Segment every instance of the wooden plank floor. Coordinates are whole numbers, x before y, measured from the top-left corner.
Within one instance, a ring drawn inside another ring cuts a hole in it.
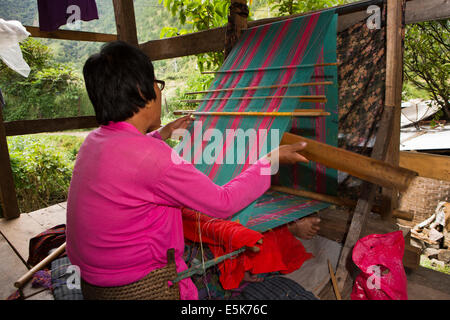
[[[5,299],[16,290],[13,285],[16,280],[21,276],[26,273],[28,269],[25,263],[28,258],[28,248],[30,239],[40,233],[54,226],[64,223],[66,219],[65,214],[65,203],[62,203],[30,213],[21,214],[19,218],[11,220],[0,219],[0,299]],[[23,290],[25,297],[31,300],[37,299],[42,300],[52,300],[54,296],[48,291],[38,293],[41,289],[37,289],[31,288],[30,282]]]
[[[66,223],[66,202],[43,209],[22,215],[18,219],[10,220],[0,219],[0,299],[4,299],[16,290],[12,284],[28,270],[24,262],[28,259],[28,247],[29,239],[46,230],[57,225]],[[335,299],[330,283],[327,260],[329,259],[335,270],[341,246],[338,242],[317,236],[315,239],[303,242],[307,251],[312,253],[315,257],[304,264],[302,268],[286,276],[299,283],[308,290],[324,299]],[[428,269],[421,267],[416,270],[407,272],[408,280],[408,294],[410,300],[450,300],[450,276]],[[25,296],[33,295],[28,299],[54,299],[48,291],[38,293],[41,289],[32,289],[29,283],[24,289]]]

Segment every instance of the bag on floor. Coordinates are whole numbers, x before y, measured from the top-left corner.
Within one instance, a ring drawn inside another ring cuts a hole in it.
[[[364,237],[357,242],[353,250],[353,260],[362,272],[357,277],[351,295],[351,300],[407,300],[407,280],[402,261],[405,247],[403,235],[401,231],[398,231],[386,234],[375,234]]]

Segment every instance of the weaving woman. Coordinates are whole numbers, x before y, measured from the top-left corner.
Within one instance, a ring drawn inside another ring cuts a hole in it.
[[[173,130],[187,127],[193,119],[184,117],[160,128],[161,102],[161,91],[164,87],[164,81],[156,80],[152,63],[145,54],[138,49],[122,42],[113,42],[104,46],[99,53],[92,56],[86,62],[83,70],[87,91],[95,110],[96,118],[100,127],[89,134],[79,152],[74,169],[68,197],[67,218],[67,254],[72,264],[80,266],[82,282],[99,287],[117,287],[139,282],[153,270],[164,267],[167,263],[167,250],[174,247],[177,273],[187,269],[183,256],[184,244],[181,208],[188,207],[212,217],[227,218],[245,207],[264,193],[270,186],[270,175],[261,174],[262,169],[270,169],[271,160],[269,156],[263,157],[226,185],[218,186],[190,163],[183,160],[163,141],[171,136]],[[297,152],[303,149],[303,144],[279,147],[279,163],[293,163],[308,161]],[[197,299],[199,293],[190,278],[180,281],[180,299]],[[317,229],[309,227],[305,234],[311,236]]]

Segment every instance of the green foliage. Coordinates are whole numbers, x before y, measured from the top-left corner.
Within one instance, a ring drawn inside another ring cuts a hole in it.
[[[61,64],[53,61],[53,56],[52,52],[49,48],[33,38],[30,38],[21,43],[24,58],[32,69],[28,78],[23,77],[7,67],[0,61],[0,86],[5,94],[6,107],[4,111],[5,121],[28,119],[63,117],[81,115],[82,111],[80,106],[81,98],[84,94],[83,83],[70,64]]]
[[[29,135],[31,136],[21,136],[8,138],[8,145],[10,152],[11,163],[16,189],[19,205],[21,212],[29,212],[61,202],[66,200],[69,185],[73,169],[74,161],[83,140],[82,138],[66,136]]]
[[[441,107],[443,111],[442,115],[445,113],[450,120],[450,80],[449,76],[450,72],[450,20],[424,22],[407,26],[405,41],[404,68],[405,79],[419,89],[428,93]]]
[[[418,99],[429,100],[430,96],[428,92],[422,89],[417,88],[417,87],[408,81],[404,81],[403,83],[402,96],[402,101],[408,101],[414,99]]]
[[[33,25],[34,20],[37,12],[37,0],[19,0],[21,1],[13,0],[0,0],[0,17],[6,20],[16,20],[20,21],[25,25]]]
[[[296,0],[268,0],[270,7],[272,12],[279,16],[290,15],[297,13],[307,12],[321,9],[354,2],[356,0],[316,0],[312,1]]]
[[[165,8],[175,17],[176,17],[181,24],[190,26],[190,30],[177,28],[172,26],[168,26],[162,29],[160,36],[165,37],[174,36],[191,32],[196,32],[213,28],[220,27],[226,24],[228,20],[228,9],[231,2],[227,0],[159,0],[159,3],[163,3]],[[223,52],[211,52],[197,55],[197,63],[200,71],[207,69],[216,69],[222,64],[224,57]]]

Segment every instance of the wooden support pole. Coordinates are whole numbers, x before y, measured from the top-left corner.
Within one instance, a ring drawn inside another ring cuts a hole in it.
[[[247,4],[247,0],[231,0],[231,4],[229,10],[228,22],[226,31],[225,42],[225,58],[230,53],[234,45],[237,43],[242,32],[242,30],[246,29],[248,25],[247,20],[249,14],[249,10]]]
[[[124,41],[135,46],[139,46],[138,43],[137,33],[133,0],[113,0],[113,3],[115,16],[118,40]]]
[[[15,190],[15,185],[11,166],[9,152],[7,144],[6,133],[5,128],[3,122],[3,117],[2,110],[3,106],[0,100],[0,202],[2,206],[3,210],[3,216],[8,219],[16,218],[20,216],[20,211],[18,205],[17,198]]]
[[[393,123],[392,134],[389,138],[389,147],[385,161],[395,165],[399,165],[400,153],[400,125],[402,96],[403,78],[403,36],[404,32],[403,17],[403,6],[405,6],[404,0],[393,0],[387,2],[387,23],[386,66],[386,78],[385,101],[385,108],[393,108]],[[385,219],[389,219],[393,211],[398,205],[398,190],[386,188],[382,189],[383,201],[384,210],[381,216]]]

